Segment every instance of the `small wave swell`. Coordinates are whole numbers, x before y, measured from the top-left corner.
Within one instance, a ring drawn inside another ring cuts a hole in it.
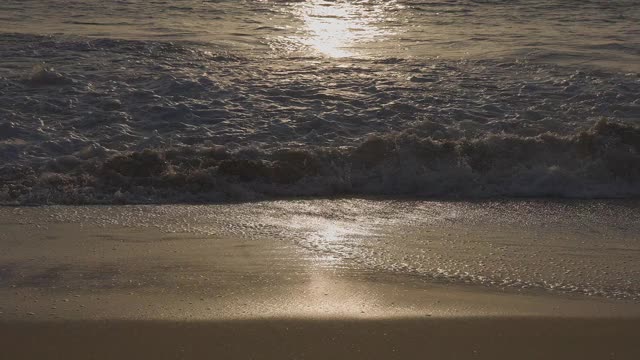
[[[437,197],[549,196],[554,197],[634,197],[640,195],[640,128],[602,121],[590,129],[571,136],[560,136],[549,133],[533,137],[494,135],[479,139],[439,140],[421,136],[414,130],[369,137],[357,146],[334,148],[328,147],[284,148],[267,151],[251,148],[229,151],[223,146],[195,148],[189,147],[121,153],[104,159],[94,157],[95,153],[102,154],[104,150],[93,148],[49,161],[39,171],[24,166],[6,165],[0,167],[0,199],[4,204],[55,203],[138,203],[243,200],[282,196],[383,195],[411,195]]]

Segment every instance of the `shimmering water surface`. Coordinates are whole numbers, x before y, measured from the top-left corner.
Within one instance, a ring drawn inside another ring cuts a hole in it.
[[[638,56],[640,11],[635,0],[600,1],[596,0],[565,1],[555,0],[479,1],[451,0],[422,1],[412,0],[295,1],[217,0],[202,1],[186,0],[149,1],[139,0],[70,0],[7,0],[2,3],[2,31],[43,34],[72,34],[84,36],[145,40],[198,41],[229,49],[269,56],[322,55],[330,57],[360,56],[373,57],[436,57],[452,59],[471,58],[520,57],[568,63],[607,65],[617,69],[638,71]]]
[[[21,224],[46,229],[61,224],[80,226],[100,226],[110,230],[107,252],[116,244],[140,241],[136,236],[159,230],[169,233],[189,233],[205,236],[212,246],[230,243],[226,239],[235,239],[231,244],[236,247],[248,247],[243,262],[260,264],[265,261],[255,247],[274,242],[275,248],[294,248],[296,255],[310,260],[305,266],[318,271],[328,270],[347,276],[359,273],[410,275],[417,280],[483,286],[495,289],[595,296],[640,302],[640,229],[639,204],[629,201],[582,201],[485,201],[463,202],[341,199],[337,200],[297,200],[215,205],[168,205],[76,207],[70,206],[0,208],[0,224]],[[0,280],[0,287],[27,281],[19,276],[41,266],[41,260],[23,252],[30,243],[0,233],[0,243],[9,242],[17,245],[1,254],[0,267],[9,276]],[[90,269],[78,270],[82,266],[109,268],[97,242],[88,244],[97,260],[83,260],[55,268],[62,282],[76,278],[78,273],[92,273]],[[195,246],[205,252],[185,259],[177,254],[169,256],[166,267],[183,265],[188,269],[191,262],[200,261],[215,270],[223,262],[218,255],[206,255],[212,249],[187,240],[179,240],[179,247]],[[164,235],[147,235],[148,246],[160,246],[167,241]],[[136,280],[148,286],[155,284],[156,270],[144,279]],[[112,264],[113,269],[124,268],[120,281],[127,281],[126,264]],[[93,286],[90,281],[80,278],[81,286]],[[283,259],[283,265],[293,266],[295,262]],[[143,252],[130,255],[134,258],[147,256]],[[134,228],[128,232],[122,232],[122,226]],[[266,261],[274,261],[270,254],[266,254]],[[151,229],[147,233],[139,227]],[[110,231],[121,231],[117,236]]]
[[[640,195],[640,76],[640,9],[634,0],[597,1],[535,0],[507,1],[282,1],[4,0],[0,10],[0,204],[221,201],[279,196],[362,194],[474,197],[508,196],[633,197]]]

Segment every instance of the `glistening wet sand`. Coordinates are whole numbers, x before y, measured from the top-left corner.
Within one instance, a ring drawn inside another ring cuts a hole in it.
[[[374,241],[394,241],[390,229],[399,234],[401,226],[390,217],[399,207],[376,209],[382,203],[360,200],[334,201],[225,205],[214,207],[70,207],[2,209],[0,247],[0,348],[9,359],[167,359],[236,358],[277,359],[288,358],[387,359],[391,358],[486,359],[638,359],[640,308],[637,301],[528,289],[441,282],[422,276],[373,268],[344,252],[329,253],[306,245],[299,235],[320,243],[311,231],[326,235],[326,243],[355,240],[338,230],[351,220],[367,228],[375,217],[378,225],[359,235]],[[444,231],[436,213],[448,224],[447,231],[473,236],[467,223],[444,216],[452,204],[431,204],[431,225],[423,224],[426,236],[435,240],[434,232]],[[426,216],[425,209],[406,213],[401,218],[412,225],[408,241],[416,240],[416,219]],[[273,222],[275,218],[305,227],[304,231],[286,233]],[[609,234],[625,234],[635,223],[622,219],[617,232],[603,228]],[[557,229],[571,230],[551,221],[545,231],[536,236],[552,236]],[[474,218],[474,208],[470,204],[459,218]],[[520,204],[520,214],[527,214],[535,205]],[[513,216],[500,229],[519,226]],[[335,223],[328,234],[321,220]],[[290,217],[287,211],[300,214],[302,218]],[[351,214],[366,211],[361,217]]]
[[[198,322],[124,321],[0,322],[0,343],[4,355],[11,359],[200,359],[207,358],[230,359],[426,359],[637,359],[640,355],[640,349],[637,345],[639,320],[547,319],[542,318],[416,319],[357,320],[343,318],[331,320],[297,319],[245,320]]]
[[[4,250],[0,256],[5,286],[80,289],[132,289],[145,288],[216,289],[234,276],[251,286],[271,287],[287,282],[283,273],[320,273],[351,278],[359,274],[373,275],[377,278],[393,274],[408,275],[427,283],[451,283],[461,285],[481,285],[496,290],[505,288],[520,291],[583,295],[633,301],[640,299],[639,203],[631,200],[525,200],[435,201],[377,199],[316,199],[209,205],[103,206],[76,207],[0,208],[0,224],[5,230],[0,235]]]

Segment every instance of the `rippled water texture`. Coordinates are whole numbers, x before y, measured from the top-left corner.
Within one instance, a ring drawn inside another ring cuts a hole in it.
[[[300,249],[300,256],[310,256],[316,268],[340,270],[406,274],[431,281],[473,284],[500,289],[548,291],[640,301],[640,270],[638,234],[640,230],[637,203],[624,200],[608,201],[492,201],[454,202],[342,199],[338,200],[297,200],[215,205],[170,205],[75,207],[64,206],[0,208],[0,217],[9,223],[32,224],[45,228],[60,223],[64,224],[97,225],[113,229],[119,226],[146,227],[172,233],[192,233],[206,235],[211,242],[223,242],[220,238],[248,239],[252,243],[260,243],[268,239]]]
[[[640,76],[640,12],[634,1],[335,1],[25,1],[6,0],[0,6],[0,204],[220,201],[281,196],[362,194],[473,197],[508,196],[633,197],[640,195]]]
[[[488,57],[520,56],[563,63],[610,65],[615,68],[638,72],[638,46],[640,42],[640,11],[635,0],[600,1],[596,0],[520,0],[508,1],[494,0],[460,1],[374,0],[334,1],[311,0],[307,1],[241,1],[218,0],[208,1],[179,0],[157,1],[135,0],[18,0],[5,0],[0,7],[3,15],[0,30],[7,32],[20,32],[40,34],[73,34],[85,36],[147,40],[176,40],[199,41],[254,54],[280,56],[290,54],[322,54],[334,57],[353,55],[375,57],[440,57],[450,59]]]

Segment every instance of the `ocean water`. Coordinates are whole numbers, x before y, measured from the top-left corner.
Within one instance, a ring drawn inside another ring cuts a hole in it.
[[[4,0],[0,3],[0,204],[74,204],[208,202],[303,196],[376,195],[471,198],[488,197],[637,197],[640,193],[640,7],[636,0],[400,1],[288,1]]]

